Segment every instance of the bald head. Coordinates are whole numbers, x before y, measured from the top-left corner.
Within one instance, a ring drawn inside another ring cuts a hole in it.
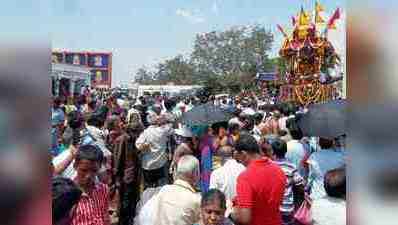
[[[200,165],[199,160],[195,157],[191,155],[186,155],[182,157],[178,161],[177,165],[176,174],[179,179],[182,179],[188,181],[192,181],[192,182],[200,178]]]
[[[232,146],[229,146],[228,145],[220,147],[218,151],[217,151],[219,156],[223,159],[225,159],[232,158],[233,154],[233,150]]]

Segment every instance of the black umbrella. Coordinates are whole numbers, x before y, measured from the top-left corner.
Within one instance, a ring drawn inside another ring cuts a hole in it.
[[[306,113],[299,119],[298,124],[302,131],[304,135],[309,136],[315,136],[329,138],[333,138],[342,135],[346,134],[347,120],[347,104],[345,100],[334,100],[329,102],[311,105]]]
[[[219,122],[227,121],[233,117],[233,114],[231,113],[227,110],[217,106],[211,103],[207,103],[207,104],[200,105],[195,107],[188,111],[182,114],[181,121],[183,124],[190,125],[208,125],[213,124]]]

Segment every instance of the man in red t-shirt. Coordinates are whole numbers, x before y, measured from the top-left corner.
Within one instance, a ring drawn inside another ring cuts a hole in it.
[[[240,138],[235,145],[236,157],[238,161],[245,165],[247,169],[239,175],[237,182],[237,195],[234,202],[234,210],[230,217],[236,224],[249,225],[282,225],[281,215],[279,210],[283,197],[287,179],[284,173],[280,167],[269,159],[262,156],[258,145],[254,137],[244,134]]]

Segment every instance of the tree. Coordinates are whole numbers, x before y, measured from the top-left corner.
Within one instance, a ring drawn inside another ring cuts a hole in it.
[[[154,81],[154,74],[150,71],[144,66],[140,68],[139,68],[136,73],[134,77],[135,82],[141,84],[152,84]]]
[[[264,61],[268,60],[267,52],[271,49],[271,45],[273,41],[273,35],[263,27],[258,24],[253,26],[249,26],[233,27],[227,30],[219,32],[215,31],[197,35],[194,44],[194,49],[191,55],[191,63],[195,66],[195,70],[200,79],[213,82],[206,82],[214,90],[221,88],[225,91],[235,92],[240,89],[255,85],[253,81],[256,74],[259,70],[264,70]],[[216,83],[215,79],[219,80]]]
[[[160,83],[164,84],[170,82],[181,85],[191,84],[195,82],[194,74],[194,70],[193,65],[190,64],[188,60],[183,57],[182,55],[178,55],[178,56],[160,63],[156,66],[157,70],[155,73],[155,79],[159,81]]]
[[[276,72],[279,74],[280,78],[280,79],[284,79],[286,75],[286,72],[288,72],[287,61],[280,57],[276,57],[271,60],[273,62],[271,62],[274,66],[276,68]]]
[[[241,26],[233,27],[224,31],[214,31],[196,36],[193,50],[189,58],[179,55],[161,62],[156,65],[153,73],[149,72],[145,68],[137,72],[138,81],[142,80],[147,83],[158,84],[166,84],[170,82],[177,84],[196,84],[205,86],[212,94],[219,92],[227,92],[236,93],[243,89],[253,88],[255,84],[254,80],[257,72],[275,70],[276,64],[280,63],[279,59],[270,59],[267,54],[271,49],[271,45],[273,41],[273,35],[262,26],[258,25],[252,26]]]
[[[210,74],[223,75],[246,72],[254,66],[260,65],[264,58],[268,57],[266,53],[271,49],[271,44],[273,40],[273,35],[259,24],[254,26],[250,26],[234,27],[222,32],[217,32],[215,31],[208,33],[197,35],[194,44],[194,49],[191,56],[192,63],[202,70],[207,70]]]

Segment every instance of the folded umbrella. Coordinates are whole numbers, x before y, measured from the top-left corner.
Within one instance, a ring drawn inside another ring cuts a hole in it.
[[[334,100],[329,102],[311,105],[306,113],[299,118],[298,124],[302,131],[305,136],[312,136],[328,138],[334,138],[346,134],[347,130],[347,105],[346,100]]]

